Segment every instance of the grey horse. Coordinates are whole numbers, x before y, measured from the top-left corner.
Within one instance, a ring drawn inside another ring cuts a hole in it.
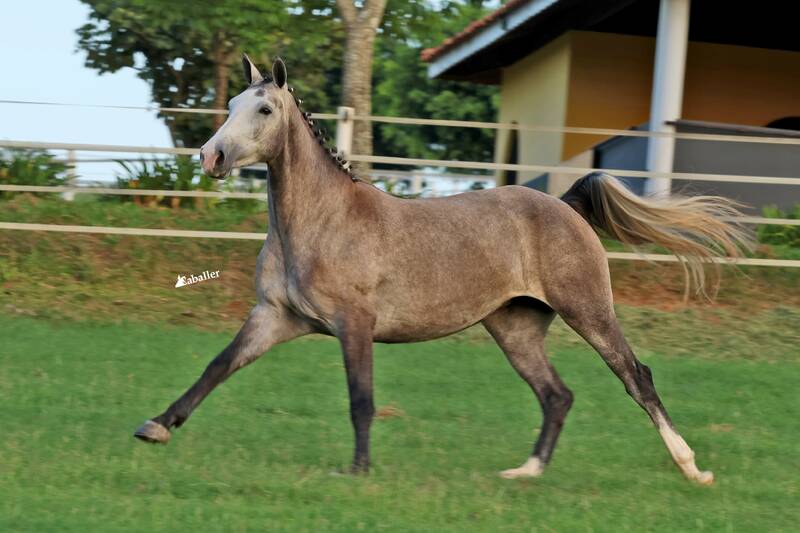
[[[573,398],[544,353],[544,337],[556,314],[592,345],[655,424],[676,464],[687,478],[702,484],[712,484],[713,473],[696,468],[694,453],[677,431],[655,391],[650,369],[637,360],[623,335],[614,312],[607,258],[595,228],[628,244],[655,243],[675,252],[685,263],[688,281],[703,290],[703,264],[716,255],[735,255],[747,236],[739,226],[725,221],[738,213],[733,203],[717,197],[672,198],[667,200],[640,199],[609,174],[593,173],[582,178],[560,199],[525,187],[509,186],[437,199],[400,199],[352,176],[346,164],[326,150],[317,129],[288,85],[285,63],[277,59],[265,78],[245,55],[243,64],[249,87],[230,101],[230,115],[200,152],[203,168],[210,176],[223,177],[233,168],[265,161],[269,166],[269,232],[258,258],[255,276],[257,303],[234,340],[210,363],[199,379],[163,413],[142,425],[134,434],[144,441],[167,443],[171,429],[182,426],[196,407],[217,385],[275,345],[314,332],[338,337],[344,358],[355,439],[354,472],[369,469],[369,431],[373,416],[373,342],[397,343],[436,339],[482,322],[537,397],[543,411],[543,423],[531,456],[519,467],[501,472],[507,478],[541,475],[551,456]]]

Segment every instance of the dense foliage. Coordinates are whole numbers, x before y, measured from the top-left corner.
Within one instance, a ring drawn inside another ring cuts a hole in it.
[[[186,0],[80,0],[91,8],[90,20],[78,30],[78,48],[86,53],[86,65],[104,74],[125,68],[133,68],[151,87],[153,101],[162,107],[219,107],[217,91],[223,85],[233,95],[241,89],[243,83],[239,66],[240,53],[245,51],[260,65],[266,65],[278,54],[288,63],[291,83],[313,111],[330,112],[341,102],[341,78],[344,37],[334,0],[292,0],[288,2],[249,0],[199,3]],[[377,39],[373,79],[373,114],[415,117],[495,121],[498,94],[495,87],[427,79],[426,68],[419,55],[423,47],[434,46],[497,5],[497,1],[471,0],[390,0]],[[373,127],[376,154],[415,157],[490,160],[494,134],[488,131],[430,127],[418,127],[375,123]],[[163,114],[176,146],[199,146],[211,133],[212,117],[202,114]]]
[[[225,107],[227,96],[216,102],[219,92],[238,91],[244,82],[239,64],[241,53],[245,50],[258,64],[267,64],[274,55],[280,55],[292,65],[293,82],[301,93],[325,105],[335,76],[329,71],[336,66],[340,55],[338,27],[325,0],[293,0],[287,9],[283,3],[254,0],[227,0],[223,2],[196,2],[188,0],[81,0],[91,8],[89,21],[78,30],[78,48],[86,53],[86,66],[102,73],[115,72],[126,67],[135,69],[140,77],[150,85],[154,102],[163,107]],[[177,146],[198,146],[207,139],[212,127],[212,117],[208,115],[186,114],[162,114]]]
[[[760,225],[758,229],[758,236],[759,242],[768,244],[783,245],[800,248],[800,226],[780,225]],[[786,213],[775,207],[766,207],[763,211],[765,217],[772,218],[786,218],[796,220],[800,220],[800,204],[796,204],[790,212]]]
[[[34,150],[0,150],[0,184],[15,185],[51,186],[65,184],[67,165],[55,159],[53,155],[44,151]],[[7,198],[15,193],[9,192],[2,192],[0,196]]]
[[[449,1],[437,3],[437,9],[429,9],[423,14],[406,21],[402,32],[395,29],[386,32],[385,38],[378,41],[375,70],[373,109],[376,115],[479,121],[495,121],[499,104],[497,87],[491,86],[430,79],[427,75],[427,65],[420,58],[421,50],[438,44],[484,14],[487,9],[482,1]],[[392,124],[376,124],[375,152],[379,154],[407,157],[486,161],[491,160],[494,147],[494,131],[488,130],[427,126],[411,126]]]
[[[122,189],[160,190],[173,191],[216,191],[220,190],[248,192],[264,192],[265,184],[241,186],[245,183],[250,183],[245,180],[237,186],[234,178],[221,182],[206,175],[195,160],[185,156],[178,156],[171,158],[142,159],[135,162],[119,161],[122,171],[117,174],[117,186]],[[158,206],[203,208],[210,207],[230,207],[247,211],[255,211],[265,208],[264,202],[254,199],[225,199],[221,201],[217,198],[162,196],[140,196],[114,195],[105,199],[120,202],[132,201],[137,204],[152,207]]]

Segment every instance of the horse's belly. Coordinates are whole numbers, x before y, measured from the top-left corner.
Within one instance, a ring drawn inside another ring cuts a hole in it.
[[[513,298],[519,296],[541,297],[537,277],[526,271],[524,263],[512,247],[508,246],[505,254],[490,255],[484,251],[477,251],[466,256],[483,256],[486,260],[471,263],[431,253],[429,257],[414,265],[408,264],[378,286],[374,301],[376,313],[375,340],[383,342],[410,342],[439,338],[462,330],[477,323]]]
[[[375,342],[391,343],[402,343],[426,341],[441,338],[463,330],[479,322],[483,317],[467,322],[444,324],[440,323],[435,325],[427,324],[393,323],[377,324],[373,338]]]
[[[479,322],[517,294],[500,293],[478,301],[466,301],[457,297],[447,301],[418,301],[411,304],[387,300],[379,305],[374,332],[374,340],[380,342],[411,342],[429,340],[443,337],[458,332]]]

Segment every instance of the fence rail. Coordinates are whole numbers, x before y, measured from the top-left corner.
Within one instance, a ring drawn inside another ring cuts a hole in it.
[[[422,125],[485,129],[527,131],[543,133],[557,133],[610,136],[643,137],[671,137],[675,139],[770,144],[793,145],[800,145],[800,137],[779,137],[763,135],[742,135],[690,133],[663,131],[646,131],[625,129],[560,126],[528,125],[512,123],[503,123],[414,118],[385,116],[355,115],[352,120],[412,125]]]
[[[676,139],[788,145],[800,145],[800,134],[795,136],[743,135],[647,131],[624,129],[568,126],[554,126],[478,121],[467,121],[372,115],[353,115],[351,120],[419,126],[423,125],[434,126],[483,129],[528,131],[543,133],[638,137],[671,137]],[[49,106],[127,110],[139,110],[164,113],[183,113],[227,115],[229,110],[221,109],[145,106],[135,106],[92,104],[0,99],[0,104]],[[335,120],[341,117],[336,113],[311,113],[311,118],[318,120]]]
[[[80,194],[90,194],[136,196],[187,197],[245,199],[267,200],[266,192],[258,193],[227,191],[196,191],[174,190],[136,189],[126,189],[102,187],[48,186],[8,185],[0,185],[0,191],[15,192],[65,193]]]
[[[490,170],[532,171],[553,173],[582,175],[592,172],[604,172],[615,175],[633,178],[667,178],[691,181],[705,181],[789,185],[800,186],[800,179],[792,177],[758,176],[749,176],[721,174],[638,171],[633,170],[547,165],[513,164],[463,161],[453,160],[440,160],[360,155],[354,154],[349,159],[353,161],[411,166],[441,166],[455,168],[462,168]]]
[[[71,225],[0,222],[0,229],[15,230],[60,232],[138,236],[174,237],[191,238],[212,238],[250,240],[264,240],[268,234],[262,233],[188,230],[139,228]],[[713,258],[714,263],[744,266],[759,266],[800,268],[800,261],[756,258]],[[654,262],[679,262],[677,256],[664,254],[646,254],[623,252],[606,252],[608,259],[613,260],[632,260]]]
[[[540,165],[497,163],[451,160],[442,160],[353,154],[347,158],[351,161],[388,164],[406,166],[445,167],[484,170],[530,171],[580,175],[597,171],[633,178],[668,178],[692,181],[706,181],[767,184],[800,186],[800,177],[749,176],[722,174],[638,171],[632,170],[583,167],[572,167],[553,165]],[[200,148],[176,148],[76,143],[0,140],[0,147],[23,149],[60,150],[129,153],[144,153],[186,155],[197,155]]]
[[[221,231],[191,230],[164,229],[146,228],[114,227],[31,223],[0,222],[0,229],[12,230],[41,231],[73,233],[104,234],[136,236],[174,237],[197,238],[205,238],[251,240],[262,240],[266,239],[266,233],[235,232]]]
[[[246,199],[267,200],[267,192],[256,193],[228,191],[193,191],[171,190],[139,189],[125,189],[89,186],[74,187],[70,186],[41,186],[19,185],[0,185],[0,191],[17,192],[62,193],[136,196],[187,197]],[[800,226],[800,219],[778,218],[747,216],[740,217],[730,217],[725,220],[746,224],[777,225]]]

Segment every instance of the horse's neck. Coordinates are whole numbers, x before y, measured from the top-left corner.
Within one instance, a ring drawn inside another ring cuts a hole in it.
[[[315,139],[306,123],[302,119],[298,110],[294,110],[289,123],[286,143],[280,155],[270,163],[269,194],[269,212],[270,231],[277,231],[284,247],[310,233],[318,233],[336,212],[346,212],[354,185],[348,176],[339,170]]]

